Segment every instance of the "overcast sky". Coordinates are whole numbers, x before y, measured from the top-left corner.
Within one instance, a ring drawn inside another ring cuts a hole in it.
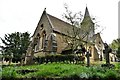
[[[118,36],[118,1],[120,0],[0,0],[0,37],[3,37],[5,33],[20,32],[24,32],[28,31],[32,35],[36,27],[44,9],[45,7],[47,12],[48,13],[54,16],[62,19],[62,15],[65,11],[64,6],[65,2],[68,5],[70,10],[74,12],[78,12],[81,11],[83,15],[84,14],[86,6],[87,5],[89,12],[91,16],[96,18],[96,20],[97,24],[101,26],[104,30],[102,32],[101,36],[104,42],[111,43],[112,40],[117,38]]]

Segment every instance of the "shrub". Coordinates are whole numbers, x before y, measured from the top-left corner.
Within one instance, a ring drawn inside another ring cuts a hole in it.
[[[107,72],[105,74],[105,79],[115,80],[117,76],[117,75],[116,71],[115,71],[111,69],[107,70]]]
[[[7,67],[3,69],[2,71],[2,75],[3,79],[4,77],[9,78],[15,78],[17,74],[14,68],[10,67]]]
[[[48,55],[40,57],[38,57],[34,59],[36,62],[41,63],[39,64],[45,63],[52,62],[50,63],[55,62],[71,62],[69,63],[74,62],[72,63],[77,62],[75,63],[79,62],[83,62],[85,59],[86,58],[82,56],[78,56],[73,54],[65,55],[56,54],[54,55]]]
[[[120,63],[118,63],[120,62],[116,63],[115,68],[116,66],[116,70],[120,70]]]

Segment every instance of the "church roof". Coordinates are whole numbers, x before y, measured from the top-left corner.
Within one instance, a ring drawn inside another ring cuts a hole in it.
[[[58,18],[49,14],[46,12],[46,8],[45,8],[40,19],[36,28],[33,35],[34,36],[36,32],[38,27],[39,27],[39,24],[41,20],[43,15],[45,15],[47,17],[48,21],[51,26],[51,28],[53,31],[54,32],[64,35],[66,35],[72,37],[74,34],[74,32],[78,32],[80,35],[81,32],[79,27],[76,27]],[[74,29],[73,30],[73,28],[74,28]]]
[[[93,23],[92,19],[91,18],[87,7],[86,6],[84,17],[81,23],[81,24],[84,23],[89,22]]]
[[[53,31],[60,34],[67,35],[67,36],[70,36],[70,37],[74,35],[74,32],[78,32],[79,36],[82,36],[83,37],[83,35],[85,35],[85,34],[83,34],[83,31],[81,30],[81,28],[78,27],[76,27],[56,17],[51,15],[46,12],[46,9],[43,12],[42,17],[45,14],[51,26],[51,27]],[[84,18],[82,22],[84,22],[84,19],[87,17],[88,18],[89,17],[91,19],[89,14],[88,8],[86,7]],[[34,32],[33,36],[36,33]],[[73,28],[75,28],[73,29]],[[73,31],[73,30],[75,30]],[[41,20],[41,19],[40,19]],[[40,22],[40,21],[39,22]],[[85,21],[86,22],[86,21]],[[39,24],[39,23],[38,23]],[[38,26],[37,26],[38,27]],[[84,26],[83,27],[84,27]]]
[[[48,15],[49,17],[54,27],[53,26],[53,31],[57,32],[61,34],[66,35],[71,37],[74,36],[75,33],[80,34],[81,30],[80,32],[80,28],[74,26],[64,21],[53,16],[49,14]],[[73,28],[74,28],[74,29],[73,30]]]
[[[89,13],[87,6],[85,10],[85,15],[83,16],[90,16]]]
[[[73,28],[75,28],[75,30],[80,29],[80,28],[75,27],[68,23],[64,21],[53,16],[47,13],[47,15],[49,18],[53,26],[52,29],[53,27],[53,31],[63,34],[67,35],[69,35],[67,34],[72,35],[72,34],[73,30],[72,32]]]

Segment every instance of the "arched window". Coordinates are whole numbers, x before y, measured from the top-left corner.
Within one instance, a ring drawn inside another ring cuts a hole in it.
[[[56,34],[52,33],[48,36],[48,39],[46,40],[47,44],[47,51],[52,52],[56,52],[57,51],[57,47]]]
[[[35,44],[34,50],[35,52],[39,51],[40,47],[40,34],[38,33],[34,40],[34,44]]]
[[[46,33],[45,29],[42,33],[41,38],[41,49],[43,49],[45,45]]]

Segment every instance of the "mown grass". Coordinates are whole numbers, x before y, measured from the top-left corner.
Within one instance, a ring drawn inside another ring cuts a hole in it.
[[[99,65],[95,66],[95,65],[90,67],[82,66],[78,64],[79,65],[75,64],[71,64],[59,63],[49,63],[47,64],[36,65],[24,66],[12,66],[4,67],[2,70],[2,77],[9,78],[29,78],[36,77],[34,78],[44,77],[48,77],[52,78],[50,77],[56,78],[71,77],[78,76],[76,77],[85,78],[95,77],[104,78],[110,78],[108,77],[116,78],[120,78],[120,63],[115,64],[115,68],[110,68],[112,69],[100,67]],[[23,74],[20,72],[19,71],[22,70],[35,70],[35,72],[30,72]]]

